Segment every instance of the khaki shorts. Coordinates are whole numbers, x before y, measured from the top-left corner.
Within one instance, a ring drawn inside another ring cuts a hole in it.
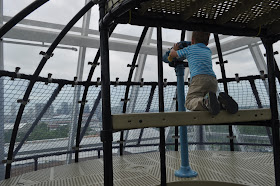
[[[188,93],[186,99],[185,107],[189,110],[196,111],[202,111],[207,109],[203,106],[203,98],[207,92],[208,93],[210,91],[216,93],[218,84],[216,78],[212,76],[208,75],[198,75],[194,77],[193,76],[191,83],[189,87]]]

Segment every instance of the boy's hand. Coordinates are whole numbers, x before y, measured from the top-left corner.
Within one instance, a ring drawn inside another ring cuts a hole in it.
[[[172,59],[173,58],[178,57],[178,55],[174,48],[172,48],[169,55]]]
[[[173,47],[173,48],[175,51],[179,50],[180,43],[175,43]]]

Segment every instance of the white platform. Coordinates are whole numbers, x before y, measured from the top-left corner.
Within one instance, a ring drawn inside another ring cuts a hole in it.
[[[172,183],[182,181],[196,181],[189,185],[195,185],[201,181],[208,181],[210,186],[217,182],[221,183],[215,185],[227,185],[220,182],[234,183],[244,185],[249,185],[270,186],[275,185],[274,178],[273,155],[269,153],[241,152],[224,152],[202,151],[190,151],[190,160],[192,169],[198,172],[197,178],[179,178],[174,176],[174,171],[180,168],[180,153],[172,151],[166,153],[167,182]],[[39,170],[35,172],[32,172],[0,182],[0,186],[17,186],[21,185],[38,186],[92,186],[103,185],[103,159],[93,160],[70,164],[70,165],[59,166],[48,169]],[[122,157],[118,156],[113,158],[114,170],[114,185],[121,186],[135,186],[160,185],[160,173],[159,152],[128,155]]]

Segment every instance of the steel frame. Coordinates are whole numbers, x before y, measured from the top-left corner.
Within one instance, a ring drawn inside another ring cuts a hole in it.
[[[137,67],[136,64],[137,58],[139,54],[141,46],[142,46],[144,40],[147,33],[149,27],[144,27],[144,28],[141,35],[135,52],[132,62],[132,64],[130,65],[128,65],[128,67],[130,66],[130,71],[128,77],[127,84],[125,92],[125,95],[123,99],[123,109],[122,113],[126,113],[127,108],[127,104],[129,100],[128,98],[129,94],[130,87],[130,83],[132,80],[133,73],[135,68]],[[120,155],[123,155],[123,150],[125,141],[124,140],[124,131],[121,131],[120,140]]]
[[[73,26],[90,8],[98,2],[96,1],[97,2],[90,1],[87,5],[82,8],[71,20],[60,33],[51,45],[47,51],[43,55],[43,57],[33,75],[33,77],[38,77],[42,69],[46,63],[48,59],[52,56],[52,53],[62,39]],[[14,154],[13,156],[14,147],[16,140],[17,135],[19,126],[21,119],[25,106],[28,102],[28,99],[32,89],[36,81],[32,80],[31,80],[27,88],[22,100],[16,119],[12,133],[12,135],[9,147],[7,161],[5,179],[10,178],[11,170],[11,164],[13,160]],[[12,28],[14,24],[12,24],[9,27],[10,30]],[[9,22],[5,24],[9,26]],[[5,33],[5,29],[4,31],[1,33]]]
[[[215,41],[217,49],[219,60],[220,69],[221,69],[223,83],[224,87],[224,91],[228,94],[228,88],[226,80],[225,82],[226,76],[225,70],[223,57],[222,55],[220,43],[219,38],[217,34],[214,34]],[[230,150],[233,151],[234,151],[233,136],[233,132],[232,125],[229,125],[229,132],[230,146]]]
[[[280,164],[280,156],[279,125],[279,115],[278,111],[276,83],[275,80],[276,80],[275,71],[275,64],[273,50],[273,45],[272,47],[274,40],[271,38],[262,38],[263,43],[266,49],[267,64],[268,74],[269,89],[270,105],[272,117],[271,124],[272,131],[273,147],[274,158],[275,184],[278,186],[280,185],[280,172],[279,168]]]
[[[112,10],[109,14],[105,14],[105,1],[100,1],[100,40],[102,71],[102,107],[103,129],[101,135],[103,143],[104,157],[104,176],[109,179],[104,179],[104,185],[113,185],[112,154],[112,127],[111,118],[110,95],[110,86],[109,55],[109,47],[108,42],[109,36],[109,28],[112,21],[117,17],[121,17],[116,19],[116,23],[128,22],[122,17],[133,4],[133,0],[128,0],[119,7]],[[172,28],[181,29],[195,30],[200,29],[215,32],[221,30],[225,33],[233,33],[239,31],[238,35],[247,35],[252,36],[256,34],[256,30],[252,29],[229,29],[224,27],[220,28],[205,24],[194,24],[190,27],[184,24],[173,24],[169,22],[168,25],[161,19],[156,20],[150,20],[145,17],[131,20],[131,24],[143,24],[157,27],[157,44],[158,66],[159,106],[159,112],[164,112],[163,91],[163,79],[162,62],[161,58],[162,54],[162,47],[161,28],[164,27]],[[29,80],[31,80],[25,93],[18,113],[13,131],[8,154],[5,178],[10,178],[11,164],[15,155],[13,151],[20,121],[26,104],[27,104],[29,96],[34,85],[37,80],[43,80],[39,76],[42,69],[54,50],[66,34],[71,28],[85,13],[89,11],[91,7],[97,3],[97,1],[90,1],[65,27],[51,45],[45,54],[36,70]],[[267,38],[265,34],[261,32],[258,36],[262,36],[263,41],[267,51],[269,90],[270,101],[272,117],[271,121],[275,171],[276,185],[280,185],[280,171],[278,168],[280,164],[279,125],[275,78],[275,64],[273,56],[273,51],[272,44],[280,38]],[[35,1],[5,24],[0,30],[0,38],[4,35],[21,20],[40,6],[44,4],[48,0]],[[166,185],[165,154],[165,137],[164,128],[160,128],[160,144],[161,170],[161,185]],[[217,44],[219,60],[220,62],[225,90],[227,92],[226,82],[230,80],[226,78],[225,73],[219,40],[217,35],[214,36]],[[79,144],[82,138],[80,136],[76,138],[76,152],[79,152]],[[128,88],[132,85],[139,85],[139,83],[131,83],[131,79],[125,83]],[[81,123],[81,118],[78,122],[77,135],[80,135]],[[79,84],[88,87],[93,83],[89,83],[89,81]],[[230,141],[231,150],[234,150],[233,140]],[[259,105],[261,106],[257,98],[257,93],[253,92]],[[139,49],[134,55],[137,57],[141,50]],[[233,136],[231,128],[229,130],[230,136]],[[83,109],[80,109],[80,116],[83,112]],[[3,52],[2,47],[2,41],[0,51]],[[86,98],[86,91],[84,91],[85,94],[84,103]],[[78,157],[75,156],[75,160],[78,161]],[[254,85],[251,85],[254,92]],[[2,9],[2,0],[1,2],[1,11]],[[135,66],[136,61],[133,61]],[[0,91],[0,96],[3,95]],[[40,115],[43,115],[43,110]],[[48,101],[51,103],[51,99]]]

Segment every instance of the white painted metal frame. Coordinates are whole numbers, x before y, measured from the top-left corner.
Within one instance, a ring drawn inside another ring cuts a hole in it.
[[[75,86],[73,102],[73,106],[71,123],[69,135],[68,148],[67,150],[70,151],[73,149],[77,131],[78,118],[79,112],[79,101],[81,93],[81,87],[82,86],[79,85]],[[83,47],[79,47],[79,53],[78,58],[77,69],[76,73],[77,81],[82,81],[84,66],[86,51],[86,47],[82,46]],[[83,36],[88,36],[87,30],[89,29],[91,10],[91,8],[83,17],[82,29],[81,34]],[[67,154],[67,163],[70,164],[72,159],[72,153],[68,153],[70,154]],[[91,0],[85,0],[85,6],[89,1]]]
[[[134,78],[134,82],[140,82],[141,78],[142,78],[145,65],[146,64],[147,54],[140,54],[138,57],[138,64],[137,62],[138,67],[136,68],[135,69]],[[127,110],[127,113],[133,113],[138,95],[139,89],[141,87],[137,86],[132,86],[131,90],[130,99]],[[153,28],[149,28],[147,32],[146,36],[142,44],[142,46],[150,45],[153,31]],[[128,130],[126,131],[125,132],[125,137],[123,151],[125,150],[125,143],[128,139],[129,134],[129,130]],[[118,151],[119,153],[119,150]]]

